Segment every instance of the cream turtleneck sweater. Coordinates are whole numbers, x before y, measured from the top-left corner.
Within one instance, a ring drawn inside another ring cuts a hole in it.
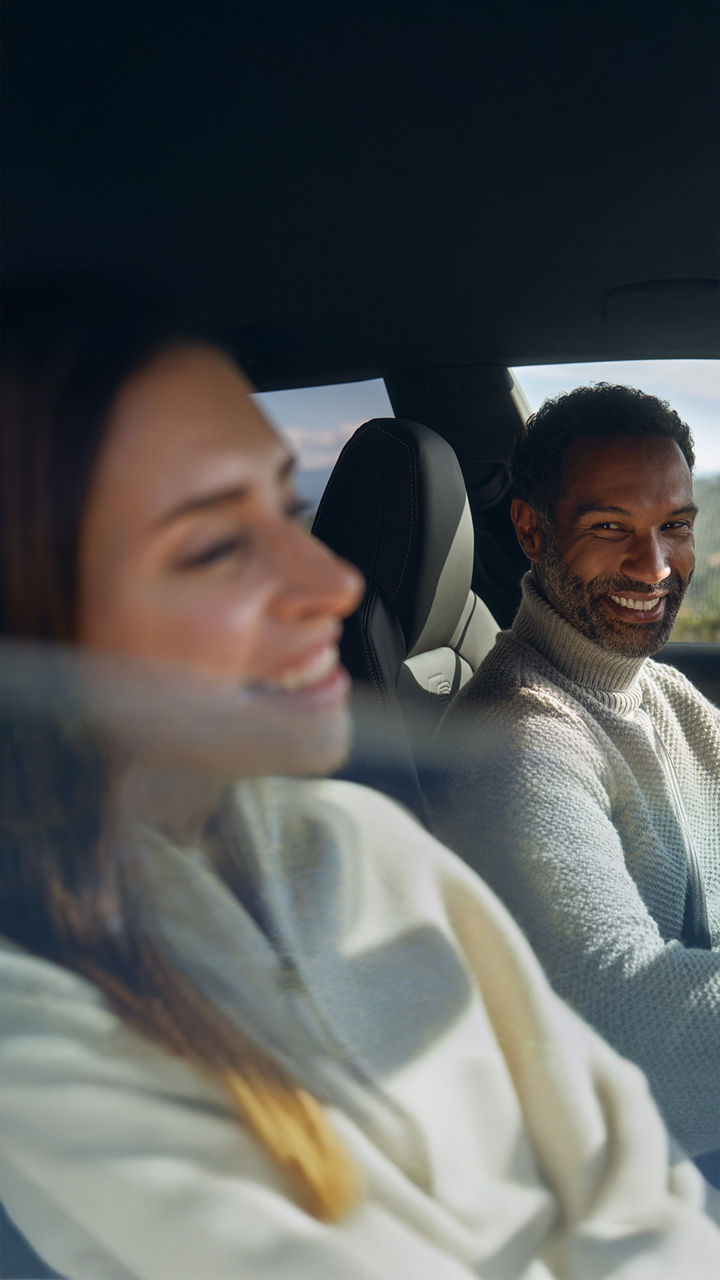
[[[528,574],[523,583],[523,600],[512,629],[499,635],[493,651],[454,701],[441,724],[438,738],[449,759],[454,781],[437,806],[437,831],[492,885],[522,925],[556,989],[622,1052],[644,1068],[670,1129],[692,1155],[720,1147],[720,713],[676,669],[649,660],[613,654],[581,634],[544,600]],[[686,948],[681,942],[687,882],[687,859],[676,805],[653,737],[658,734],[672,765],[695,842],[708,911],[713,951]]]
[[[293,1201],[278,1170],[239,1120],[221,1088],[120,1021],[91,982],[0,940],[0,1186],[9,1215],[51,1266],[70,1280],[590,1280],[714,1280],[720,1273],[720,1233],[699,1210],[700,1181],[687,1163],[669,1170],[666,1137],[640,1071],[621,1059],[554,996],[520,932],[489,890],[398,807],[373,792],[344,783],[267,780],[237,788],[234,817],[244,869],[250,870],[266,927],[262,931],[199,851],[176,848],[145,832],[134,867],[138,920],[201,993],[323,1102],[366,1187],[356,1207],[338,1224],[309,1218]]]

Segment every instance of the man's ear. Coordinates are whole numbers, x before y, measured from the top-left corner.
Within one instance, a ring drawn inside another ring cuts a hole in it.
[[[519,499],[513,499],[510,506],[510,514],[520,546],[528,559],[534,562],[539,561],[544,545],[544,534],[539,516],[533,507],[523,500]]]

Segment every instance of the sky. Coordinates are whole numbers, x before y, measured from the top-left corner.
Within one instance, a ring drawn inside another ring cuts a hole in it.
[[[720,473],[720,360],[658,360],[523,367],[512,370],[532,409],[537,409],[545,398],[590,382],[604,380],[635,386],[669,401],[691,428],[695,438],[698,475]],[[273,422],[284,433],[301,461],[300,490],[304,490],[302,471],[315,473],[308,481],[307,496],[317,501],[322,486],[319,472],[329,473],[344,443],[360,424],[373,416],[392,416],[392,410],[383,381],[378,380],[258,394],[258,399]]]
[[[394,416],[383,380],[375,380],[294,390],[260,393],[256,397],[274,423],[285,433],[305,469],[331,468],[345,442],[362,423],[373,417]]]
[[[667,400],[691,428],[695,441],[697,475],[720,473],[720,360],[647,360],[517,368],[513,372],[534,411],[545,398],[587,383],[604,380],[637,387]]]

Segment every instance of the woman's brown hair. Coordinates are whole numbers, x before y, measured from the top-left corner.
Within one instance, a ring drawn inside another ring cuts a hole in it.
[[[63,714],[59,704],[74,691],[56,688],[55,695],[29,705],[10,701],[0,708],[0,932],[18,945],[91,979],[126,1022],[224,1087],[240,1117],[284,1173],[294,1195],[307,1211],[322,1220],[337,1220],[359,1193],[355,1171],[320,1105],[244,1034],[222,1017],[162,953],[146,929],[139,928],[133,903],[132,852],[107,836],[108,771],[102,742]],[[156,302],[112,287],[77,283],[16,285],[3,298],[3,348],[0,366],[0,534],[4,550],[0,572],[0,638],[43,646],[73,643],[79,532],[90,478],[113,400],[126,380],[171,344],[216,336],[184,323]]]

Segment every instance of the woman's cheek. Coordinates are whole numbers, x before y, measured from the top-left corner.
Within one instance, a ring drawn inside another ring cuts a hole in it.
[[[180,662],[186,661],[208,671],[240,677],[246,672],[251,675],[255,656],[261,652],[265,614],[263,593],[249,590],[245,592],[218,590],[218,584],[204,585],[193,591],[185,590],[173,600],[165,599],[155,618],[153,649],[156,655]]]

